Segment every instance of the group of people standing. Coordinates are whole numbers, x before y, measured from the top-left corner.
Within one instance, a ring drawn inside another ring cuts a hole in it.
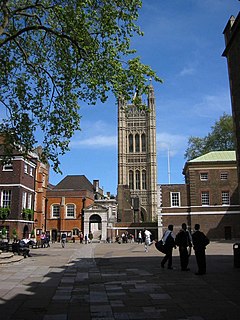
[[[182,223],[182,227],[179,232],[175,236],[173,232],[173,225],[171,224],[169,225],[162,238],[162,244],[163,242],[165,256],[163,258],[161,262],[161,267],[164,268],[166,263],[168,269],[173,269],[172,264],[172,254],[173,248],[179,248],[181,271],[189,271],[190,269],[188,266],[189,262],[189,258],[191,254],[191,248],[193,247],[195,253],[198,270],[195,274],[198,275],[202,275],[206,273],[206,257],[205,253],[206,247],[210,241],[202,231],[200,231],[200,225],[195,223],[194,232],[191,234],[187,228],[186,223]],[[150,238],[151,232],[145,229],[145,251],[148,252],[148,246],[153,243]]]
[[[177,234],[175,238],[173,231],[173,225],[169,225],[167,230],[164,234],[162,239],[165,247],[166,253],[164,257],[161,262],[161,267],[164,268],[166,262],[168,262],[168,269],[172,269],[172,249],[178,247],[179,249],[180,260],[181,270],[184,271],[189,271],[188,265],[189,263],[189,258],[191,254],[191,248],[193,247],[195,253],[198,270],[195,274],[198,275],[202,275],[206,273],[206,257],[205,253],[206,247],[209,243],[209,240],[204,233],[200,229],[200,225],[195,223],[194,232],[191,234],[187,228],[187,224],[183,222],[181,230]]]

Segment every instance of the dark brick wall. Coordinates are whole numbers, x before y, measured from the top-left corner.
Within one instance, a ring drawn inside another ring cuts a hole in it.
[[[237,162],[238,168],[238,181],[240,181],[240,134],[239,136],[240,128],[240,89],[239,91],[240,85],[240,12],[237,17],[233,23],[232,17],[228,22],[224,31],[225,43],[226,47],[223,54],[227,59],[230,89],[232,108],[232,112],[234,124],[236,141]]]

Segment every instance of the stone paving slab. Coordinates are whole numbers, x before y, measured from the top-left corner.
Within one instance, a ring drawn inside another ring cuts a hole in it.
[[[32,256],[10,265],[0,265],[0,316],[5,320],[33,320],[73,320],[77,319],[90,320],[119,320],[157,319],[180,320],[240,320],[240,268],[234,268],[233,261],[233,242],[212,242],[207,249],[207,274],[203,276],[195,276],[196,266],[194,252],[190,259],[190,272],[181,272],[178,250],[174,250],[173,264],[174,270],[160,269],[160,262],[163,256],[152,245],[148,253],[144,252],[144,246],[135,243],[123,244],[111,243],[113,244],[96,243],[85,245],[67,243],[66,248],[61,248],[59,243],[52,244],[50,248],[40,248],[32,251]]]

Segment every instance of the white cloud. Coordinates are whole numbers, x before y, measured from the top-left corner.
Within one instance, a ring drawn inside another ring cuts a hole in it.
[[[156,142],[157,140],[157,150],[159,154],[163,153],[165,154],[169,149],[169,152],[170,156],[174,156],[178,153],[182,153],[183,154],[186,148],[188,140],[188,137],[181,135],[174,134],[163,132],[161,133],[157,133]]]
[[[75,140],[71,142],[70,147],[73,148],[89,147],[93,148],[112,147],[116,147],[117,145],[117,138],[116,136],[112,136],[96,135],[98,136],[93,136],[89,138],[85,139],[81,139],[81,138]]]
[[[222,92],[217,95],[207,95],[203,96],[200,102],[194,105],[193,106],[192,108],[197,116],[204,117],[212,117],[219,118],[215,115],[217,114],[222,114],[225,112],[229,114],[231,113],[231,104],[229,94],[229,92]]]
[[[192,67],[185,67],[180,71],[179,76],[183,77],[181,76],[191,75],[195,74],[195,69]]]

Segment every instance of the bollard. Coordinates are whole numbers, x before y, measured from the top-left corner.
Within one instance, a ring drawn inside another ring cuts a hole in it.
[[[240,268],[240,243],[236,243],[233,245],[234,261],[234,267],[236,268]]]

